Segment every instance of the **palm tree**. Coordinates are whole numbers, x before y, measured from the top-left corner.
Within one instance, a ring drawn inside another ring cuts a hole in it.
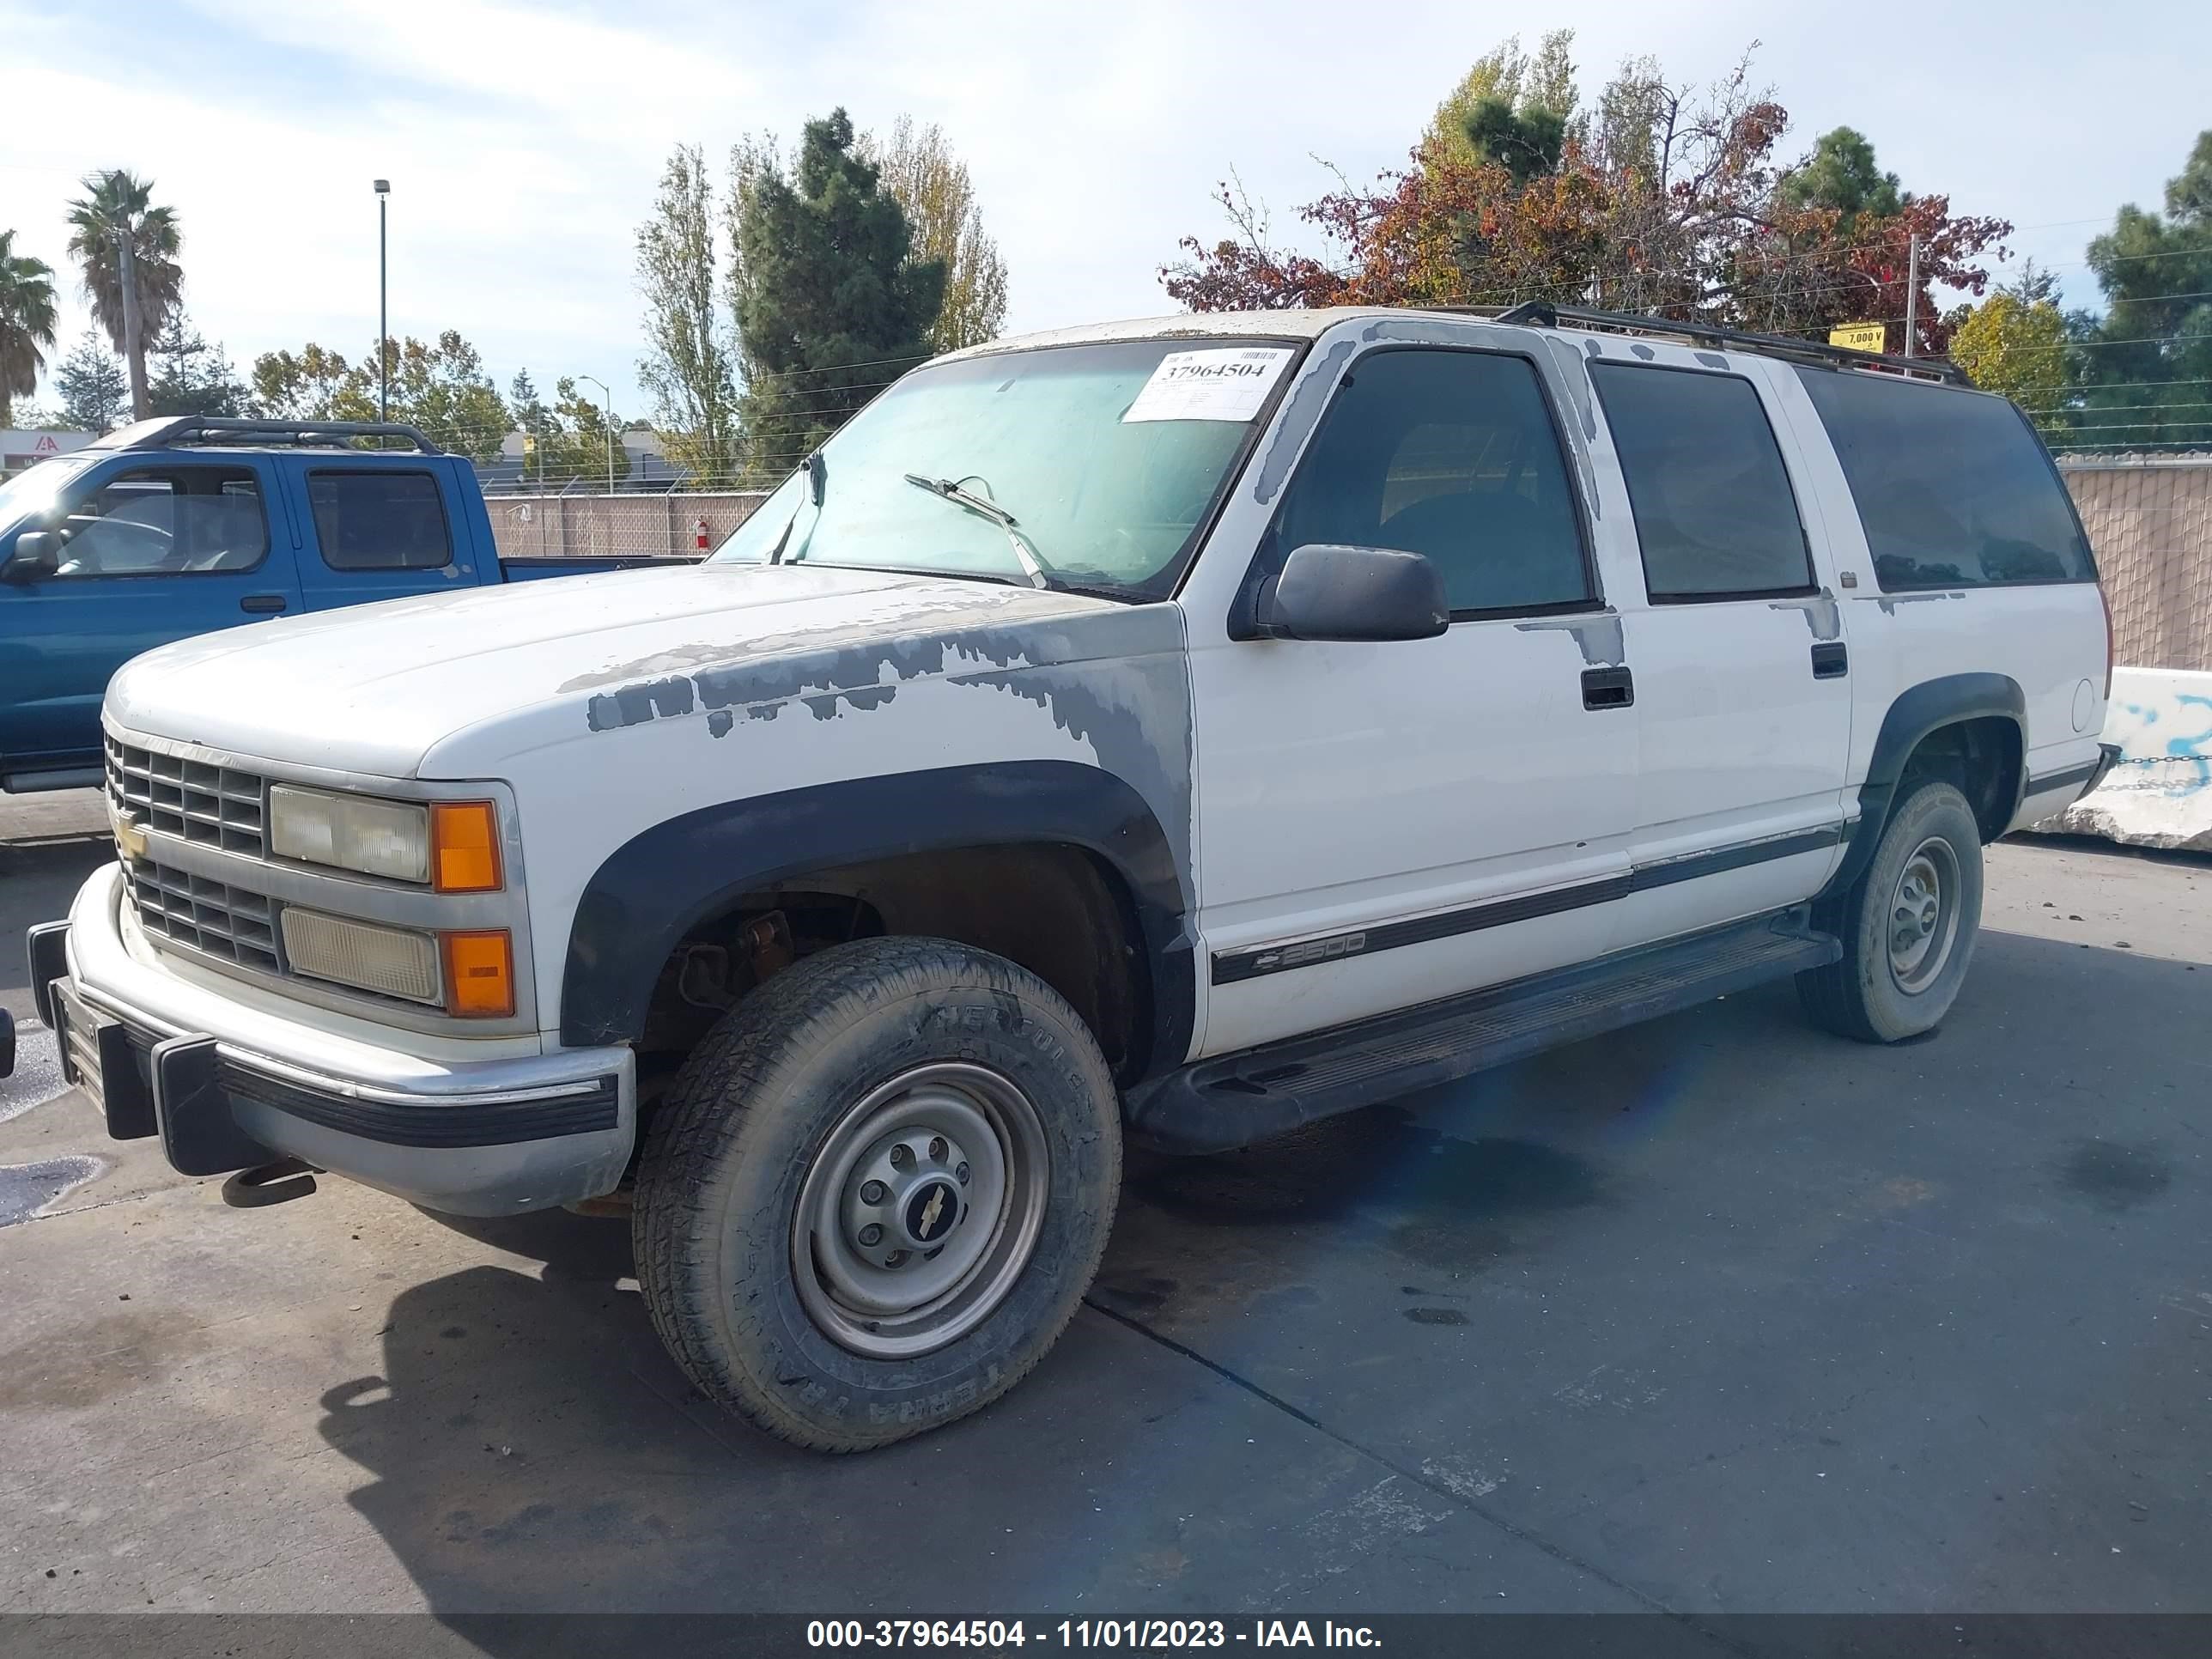
[[[52,268],[39,259],[14,253],[15,230],[0,230],[0,428],[11,423],[13,398],[32,394],[46,363],[42,348],[51,348],[56,341],[57,317]]]
[[[181,241],[173,209],[150,205],[152,183],[118,169],[87,176],[84,182],[88,195],[71,203],[68,218],[74,229],[67,250],[82,269],[83,289],[97,321],[127,358],[135,420],[146,418],[149,411],[145,361],[145,349],[179,301],[182,274],[176,259]],[[137,319],[137,351],[127,338],[120,248],[127,241],[131,251]]]

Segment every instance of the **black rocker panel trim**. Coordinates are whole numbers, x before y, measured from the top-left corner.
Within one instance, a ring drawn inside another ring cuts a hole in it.
[[[574,1047],[637,1041],[660,968],[684,934],[750,890],[819,871],[877,859],[956,848],[1048,843],[1071,845],[1094,854],[1120,876],[1132,899],[1150,971],[1148,1072],[1172,1068],[1188,1054],[1195,1011],[1195,971],[1185,882],[1164,830],[1141,796],[1124,781],[1095,766],[1062,761],[1035,761],[945,768],[833,782],[698,809],[642,832],[608,857],[587,884],[573,922],[562,988],[562,1042]]]
[[[1363,956],[1615,901],[1636,893],[1836,845],[1851,834],[1849,824],[1834,824],[1784,836],[1733,845],[1635,867],[1628,873],[1571,886],[1479,903],[1436,914],[1281,945],[1269,945],[1216,954],[1212,960],[1212,982],[1228,984],[1353,956]]]

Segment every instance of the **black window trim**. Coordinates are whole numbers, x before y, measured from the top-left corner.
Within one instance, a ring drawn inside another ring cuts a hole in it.
[[[2008,589],[2047,586],[2098,585],[2102,581],[2094,547],[2074,499],[2046,441],[2024,410],[2010,398],[1975,386],[1943,384],[1927,388],[2002,402],[2026,430],[2061,497],[2078,537],[2088,574],[2079,577],[2035,578],[1999,582],[1915,584],[1893,587],[1884,582],[1868,538],[1868,556],[1875,586],[1881,594]],[[1859,511],[1856,495],[1834,434],[1828,429],[1825,416],[1815,404],[1813,410],[1850,496],[1855,517]],[[1808,363],[1791,366],[1802,376],[1810,371],[1839,374],[1866,374],[1866,378],[1889,380],[1893,378],[1841,367]],[[1909,386],[1925,383],[1901,380]]]
[[[1788,453],[1774,428],[1759,383],[1750,376],[1734,370],[1720,370],[1680,364],[1606,360],[1588,362],[1593,396],[1607,422],[1608,437],[1612,436],[1611,411],[1605,410],[1598,368],[1647,371],[1736,380],[1750,389],[1780,466],[1799,533],[1808,579],[1803,584],[1777,587],[1682,594],[1654,592],[1626,466],[1620,459],[1618,441],[1614,441],[1615,463],[1629,500],[1631,525],[1637,532],[1638,567],[1643,576],[1645,602],[1652,606],[1710,604],[1817,597],[1823,592],[1802,505],[1790,467]]]
[[[125,581],[247,575],[261,570],[268,562],[275,541],[269,509],[269,494],[261,469],[247,462],[233,459],[215,465],[195,459],[127,466],[100,482],[91,493],[95,497],[110,485],[136,474],[217,471],[245,474],[252,480],[264,530],[264,545],[260,556],[251,565],[210,570],[161,570],[87,573],[66,575],[57,573],[40,580],[71,584],[98,581]],[[65,520],[70,509],[65,501],[58,505],[60,519]],[[30,529],[40,526],[27,519],[21,528]]]
[[[1280,549],[1280,521],[1298,478],[1340,398],[1360,365],[1394,353],[1454,354],[1518,359],[1531,368],[1559,458],[1573,514],[1587,592],[1583,598],[1540,604],[1451,610],[1450,624],[1504,619],[1603,613],[1609,610],[1595,553],[1590,514],[1544,362],[1535,353],[1522,347],[1470,342],[1382,342],[1355,353],[1345,362],[1279,494],[1233,605],[1230,630],[1231,639],[1250,638],[1250,617],[1261,585],[1278,573],[1288,550]]]
[[[368,466],[357,465],[313,466],[306,472],[304,491],[310,521],[314,525],[318,557],[324,569],[340,577],[443,570],[456,568],[459,555],[441,478],[435,469],[420,465],[407,466]],[[324,476],[397,477],[411,474],[426,477],[432,483],[447,551],[447,560],[437,566],[402,565],[342,566],[332,563],[313,498],[314,480]]]

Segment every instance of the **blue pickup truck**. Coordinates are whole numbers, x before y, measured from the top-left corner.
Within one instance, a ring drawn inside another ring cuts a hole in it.
[[[126,660],[157,645],[268,617],[479,586],[658,562],[657,559],[500,559],[483,501],[467,459],[441,452],[412,427],[392,423],[290,422],[179,416],[129,425],[86,448],[43,462],[0,484],[0,788],[17,792],[98,785],[100,779],[100,708],[109,677]]]

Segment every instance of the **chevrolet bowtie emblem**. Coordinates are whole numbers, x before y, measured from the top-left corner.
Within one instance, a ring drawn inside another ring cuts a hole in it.
[[[933,1235],[937,1221],[942,1212],[945,1200],[945,1188],[939,1187],[932,1192],[921,1214],[919,1231],[923,1238],[927,1239]]]

